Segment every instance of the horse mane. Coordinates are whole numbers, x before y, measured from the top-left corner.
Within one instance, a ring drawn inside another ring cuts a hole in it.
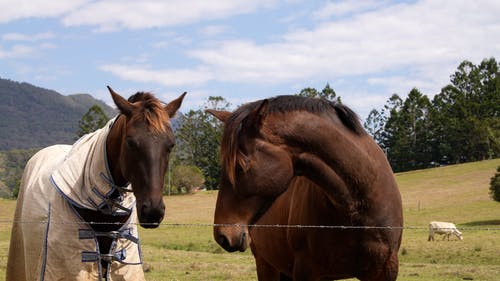
[[[362,126],[356,113],[342,103],[320,98],[314,98],[291,95],[284,95],[248,103],[241,106],[235,111],[226,122],[221,152],[221,156],[230,182],[234,185],[235,179],[235,168],[237,164],[244,169],[246,156],[239,150],[239,134],[245,126],[245,122],[250,114],[254,111],[259,109],[263,102],[267,101],[267,105],[260,114],[281,113],[296,111],[305,111],[316,114],[329,113],[334,113],[341,121],[344,126],[357,135],[361,135],[366,134]]]
[[[132,119],[136,120],[139,119],[146,122],[151,129],[155,133],[162,133],[166,131],[165,122],[169,119],[166,111],[162,102],[155,97],[151,93],[145,92],[137,92],[137,93],[129,97],[128,101],[135,104],[137,106],[138,104],[140,109],[139,114],[133,114]]]

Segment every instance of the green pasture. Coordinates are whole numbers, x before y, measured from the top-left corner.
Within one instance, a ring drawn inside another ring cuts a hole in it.
[[[488,194],[489,181],[500,164],[500,159],[471,163],[396,174],[402,195],[406,227],[400,252],[400,272],[398,280],[419,281],[500,280],[500,219],[500,203],[492,201]],[[217,192],[201,192],[193,195],[165,197],[167,212],[163,225],[153,230],[140,230],[146,276],[147,280],[155,281],[164,280],[256,280],[255,267],[251,253],[226,253],[212,240],[212,227],[204,225],[212,223]],[[4,279],[11,225],[15,204],[13,200],[0,199],[0,280]],[[435,242],[427,242],[427,226],[430,220],[453,221],[463,233],[464,241],[458,241],[454,236],[448,241],[442,241],[438,235]]]

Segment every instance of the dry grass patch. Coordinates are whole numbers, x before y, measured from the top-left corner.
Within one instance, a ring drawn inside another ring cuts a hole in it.
[[[500,166],[500,159],[492,160],[441,167],[431,169],[414,171],[396,174],[396,178],[402,194],[404,209],[417,210],[420,204],[420,209],[429,209],[445,207],[452,207],[464,203],[483,201],[492,201],[489,197],[488,190],[490,178],[494,175],[496,167]]]

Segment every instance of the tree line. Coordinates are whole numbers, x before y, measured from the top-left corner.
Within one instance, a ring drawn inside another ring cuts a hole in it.
[[[444,165],[496,158],[500,157],[500,85],[499,64],[495,58],[484,59],[478,66],[467,60],[461,63],[450,77],[450,83],[442,88],[432,99],[414,87],[404,98],[397,94],[390,96],[383,108],[372,110],[364,122],[364,126],[367,131],[383,149],[394,171],[398,172]],[[220,175],[219,162],[219,146],[223,128],[221,123],[203,111],[207,108],[226,110],[231,105],[221,97],[210,97],[204,107],[190,112],[182,117],[180,128],[176,132],[179,142],[177,160],[181,164],[199,166],[206,179],[206,186],[210,189],[217,189],[217,182]],[[328,83],[321,91],[311,88],[303,88],[297,95],[327,99],[338,102],[343,102]]]
[[[398,94],[393,94],[381,110],[373,109],[368,116],[364,124],[366,130],[370,133],[385,152],[392,167],[395,172],[405,171],[430,167],[438,165],[468,162],[500,157],[500,87],[499,64],[494,58],[489,58],[476,65],[469,61],[463,61],[451,76],[450,83],[442,88],[440,92],[431,99],[415,88],[410,91],[405,99],[401,98]]]

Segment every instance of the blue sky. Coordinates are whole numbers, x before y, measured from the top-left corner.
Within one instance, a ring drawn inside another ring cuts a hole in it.
[[[343,101],[364,118],[372,108],[381,108],[392,93],[405,96],[414,86],[431,98],[446,84],[460,62],[467,59],[478,65],[483,58],[494,57],[500,59],[500,1],[367,1],[237,0],[199,1],[195,0],[143,1],[116,0],[102,1],[76,0],[0,0],[0,77],[30,83],[66,94],[88,93],[111,104],[105,85],[110,85],[125,97],[138,91],[151,91],[167,102],[185,91],[189,92],[181,111],[200,108],[209,96],[222,96],[235,107],[242,103],[276,95],[295,93],[306,87],[322,89],[328,82]]]

